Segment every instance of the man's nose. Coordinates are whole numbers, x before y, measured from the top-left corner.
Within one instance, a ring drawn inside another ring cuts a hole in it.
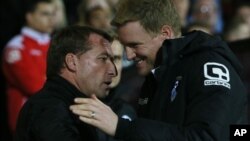
[[[117,76],[117,72],[118,74],[117,69],[113,61],[112,60],[109,66],[108,72],[108,76],[109,75],[113,77]]]
[[[128,60],[134,60],[132,59],[136,57],[136,55],[133,49],[129,47],[127,47],[125,48],[126,52],[126,55]]]

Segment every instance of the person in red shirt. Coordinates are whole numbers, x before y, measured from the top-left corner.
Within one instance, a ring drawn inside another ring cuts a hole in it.
[[[27,4],[27,8],[25,14],[26,25],[21,29],[21,33],[12,38],[7,44],[4,49],[3,56],[3,71],[7,81],[7,90],[6,90],[8,101],[7,100],[9,125],[12,132],[15,132],[16,121],[20,110],[22,106],[29,97],[34,94],[41,89],[46,79],[46,61],[47,51],[49,46],[50,40],[50,34],[53,30],[54,26],[53,16],[54,12],[54,6],[51,0],[32,0]]]

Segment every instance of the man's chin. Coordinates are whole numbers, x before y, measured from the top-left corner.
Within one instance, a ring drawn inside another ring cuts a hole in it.
[[[139,75],[144,76],[148,75],[151,71],[151,68],[154,68],[152,67],[148,64],[147,65],[145,61],[144,60],[141,64],[137,65],[136,64],[137,71]]]
[[[108,91],[110,90],[106,91],[100,94],[96,94],[97,98],[102,99],[108,96],[110,91]]]
[[[144,76],[148,75],[150,72],[150,70],[142,69],[137,69],[139,75]]]

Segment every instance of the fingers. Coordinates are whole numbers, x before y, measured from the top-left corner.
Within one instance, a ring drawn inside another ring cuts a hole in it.
[[[97,119],[96,113],[100,113],[102,105],[100,104],[102,104],[95,95],[90,96],[94,98],[75,98],[75,100],[74,100],[76,104],[70,106],[70,110],[75,114],[86,118],[93,118]]]
[[[85,110],[92,111],[96,111],[97,108],[101,106],[97,105],[100,104],[97,100],[98,100],[95,96],[95,99],[91,98],[75,98],[74,100],[75,104],[70,106],[70,110],[75,110],[73,109],[78,110]]]
[[[72,110],[73,113],[78,115],[81,116],[88,118],[95,119],[97,119],[97,113],[93,111],[89,111],[79,110],[74,110],[76,109]]]
[[[76,109],[78,108],[84,110],[96,110],[92,108],[94,107],[99,108],[103,108],[107,106],[101,101],[93,94],[92,96],[91,94],[91,98],[75,98],[74,100],[76,104],[71,106],[73,107],[72,108]],[[77,106],[78,104],[79,106],[79,107]],[[90,107],[85,107],[88,106]]]
[[[94,93],[93,95],[92,93],[91,98],[76,98],[74,99],[75,103],[91,103],[92,100],[100,101],[99,100]]]
[[[99,128],[98,124],[98,120],[91,118],[84,117],[80,116],[79,119],[84,122],[91,125]]]
[[[83,116],[89,118],[93,118],[97,119],[97,118],[96,114],[101,110],[99,109],[98,108],[91,105],[85,104],[78,104],[76,105],[72,105],[70,106],[70,110],[75,114],[81,116]]]
[[[96,97],[97,96],[93,94],[92,93],[91,98],[75,98],[74,101],[75,103],[80,104],[90,104],[94,105],[99,104],[104,104]]]
[[[75,97],[74,102],[79,104],[83,104],[86,103],[84,104],[91,103],[92,99],[90,98],[76,98]]]
[[[109,135],[114,136],[116,129],[116,128],[118,121],[118,116],[113,112],[111,108],[100,101],[95,95],[91,95],[91,98],[76,98],[75,101],[76,104],[75,105],[71,105],[70,108],[74,114],[78,115],[80,120],[86,123],[96,127],[98,128]]]
[[[92,111],[96,111],[97,108],[93,105],[87,104],[74,104],[76,105],[71,105],[70,108],[70,110],[83,110]]]
[[[112,117],[104,118],[105,117],[101,118],[103,120],[98,120],[95,118],[90,118],[83,116],[79,116],[79,119],[85,123],[89,124],[98,128],[104,132],[105,133],[111,136],[114,136],[115,135],[116,127],[117,129],[118,118],[115,114],[113,118]]]

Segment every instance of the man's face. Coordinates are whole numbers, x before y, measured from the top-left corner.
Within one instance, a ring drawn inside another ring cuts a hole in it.
[[[116,76],[117,72],[115,66],[113,62],[113,56],[109,42],[101,36],[97,34],[90,34],[89,39],[89,44],[91,48],[91,49],[84,53],[79,56],[77,60],[76,67],[76,73],[75,77],[77,85],[81,92],[85,93],[87,95],[95,94],[97,97],[102,98],[108,95],[109,91],[111,87],[110,85],[112,81],[112,78]]]
[[[216,4],[214,0],[197,0],[194,6],[194,10],[193,14],[194,20],[199,21],[207,21],[209,25],[214,26],[216,23],[218,13],[218,9]]]
[[[97,9],[93,11],[92,11],[90,15],[89,24],[94,27],[98,29],[110,29],[111,27],[110,20],[111,22],[111,17],[109,13],[108,9]]]
[[[45,33],[51,33],[53,31],[55,22],[53,21],[54,9],[54,5],[52,3],[48,3],[42,2],[38,4],[35,10],[31,13],[27,13],[27,15],[26,17],[28,26],[29,26],[34,29],[40,32]]]
[[[59,29],[65,26],[66,26],[66,20],[65,9],[64,4],[62,0],[53,0],[54,10],[54,17],[53,17],[55,29]]]
[[[117,40],[114,40],[112,43],[111,48],[114,55],[114,63],[117,69],[117,76],[112,79],[111,87],[113,88],[117,86],[119,83],[121,78],[122,68],[122,61],[123,51],[123,47],[121,43]]]
[[[240,6],[242,7],[238,8],[237,12],[237,16],[242,17],[250,26],[250,7],[248,6]]]
[[[124,25],[118,28],[118,35],[121,42],[125,47],[127,58],[129,60],[133,60],[136,64],[137,69],[140,75],[146,75],[153,69],[155,60],[156,59],[156,55],[164,40],[161,36],[160,34],[153,37],[142,27],[138,21],[134,21],[132,22],[128,22]]]
[[[180,17],[180,19],[182,23],[182,24],[184,27],[186,23],[186,19],[188,12],[190,3],[189,0],[175,0],[173,1],[176,7],[176,9]]]

